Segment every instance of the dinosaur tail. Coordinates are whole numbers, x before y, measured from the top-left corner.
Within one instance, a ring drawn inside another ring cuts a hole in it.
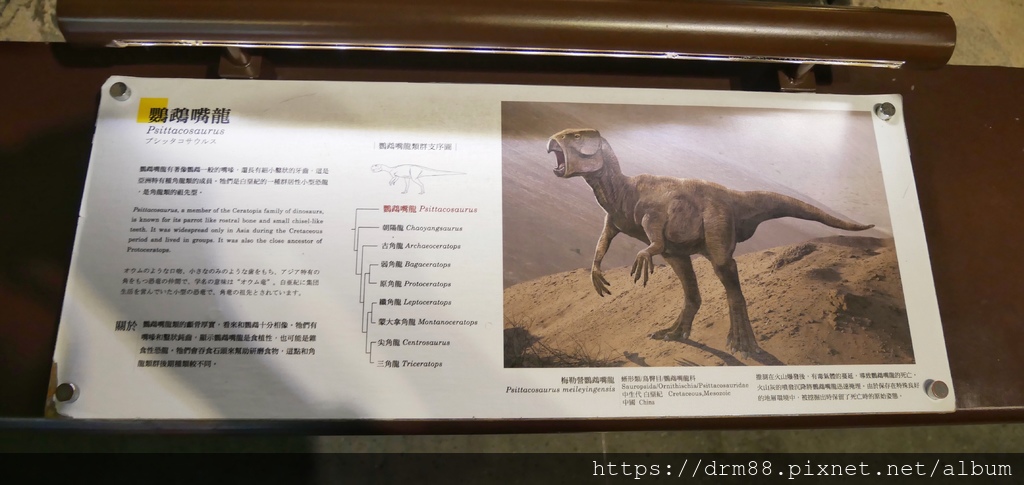
[[[425,171],[419,175],[422,177],[437,176],[452,175],[463,175],[466,173],[451,171],[432,170],[430,171]]]
[[[839,229],[851,231],[861,231],[873,228],[874,224],[859,224],[838,218],[812,205],[791,197],[771,192],[752,192],[755,208],[761,221],[784,217],[791,217],[818,222]]]

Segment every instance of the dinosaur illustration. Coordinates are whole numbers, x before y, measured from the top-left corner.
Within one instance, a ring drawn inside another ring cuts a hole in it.
[[[595,129],[568,129],[555,134],[548,139],[547,152],[556,154],[557,164],[553,174],[564,179],[581,175],[592,188],[598,202],[606,212],[603,230],[598,240],[591,273],[592,282],[599,295],[611,294],[608,283],[601,271],[601,263],[614,237],[621,232],[650,245],[638,253],[630,271],[636,284],[642,277],[644,287],[654,269],[652,257],[660,254],[674,271],[683,286],[684,300],[682,310],[672,326],[655,332],[651,338],[683,341],[689,337],[693,320],[701,304],[700,292],[690,255],[701,254],[711,262],[726,291],[730,317],[727,344],[731,352],[744,354],[760,352],[748,317],[747,304],[741,290],[737,266],[733,256],[737,244],[752,237],[759,224],[770,219],[791,217],[815,221],[842,230],[859,231],[875,227],[844,221],[800,200],[768,191],[741,192],[707,181],[643,174],[631,177],[622,173],[617,158],[608,142]]]
[[[448,175],[464,175],[464,173],[458,172],[438,170],[418,165],[405,164],[394,166],[388,166],[380,164],[371,165],[371,171],[375,173],[382,172],[386,172],[392,177],[389,181],[389,185],[394,185],[399,179],[403,179],[405,183],[404,189],[402,193],[407,193],[411,182],[419,186],[421,195],[425,193],[425,188],[420,179],[424,177]]]

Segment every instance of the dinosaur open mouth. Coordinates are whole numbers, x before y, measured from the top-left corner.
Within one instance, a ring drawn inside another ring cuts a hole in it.
[[[557,165],[553,172],[557,177],[564,177],[566,172],[565,154],[555,139],[549,140],[547,149],[548,153],[554,152],[556,156]]]

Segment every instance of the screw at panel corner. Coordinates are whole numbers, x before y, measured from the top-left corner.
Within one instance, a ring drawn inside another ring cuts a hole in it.
[[[874,112],[878,117],[884,121],[888,121],[894,117],[896,113],[896,109],[894,105],[888,102],[884,102],[875,105]]]

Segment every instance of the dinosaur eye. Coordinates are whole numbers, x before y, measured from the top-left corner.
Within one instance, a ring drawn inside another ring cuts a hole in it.
[[[577,134],[574,135],[575,139],[580,139],[581,137],[581,135],[577,133]]]

